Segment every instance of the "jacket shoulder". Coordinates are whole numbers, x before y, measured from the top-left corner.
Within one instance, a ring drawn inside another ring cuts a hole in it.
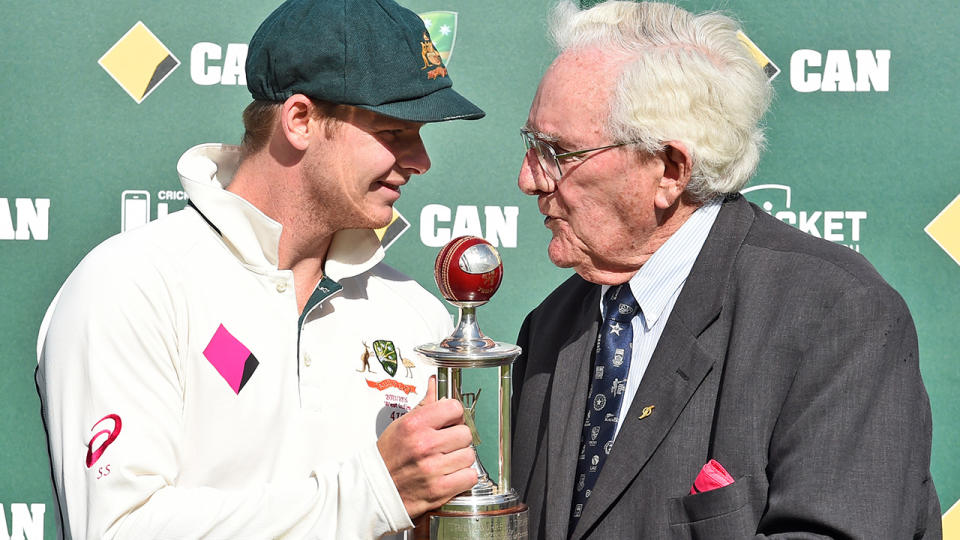
[[[765,266],[761,261],[766,260],[782,269],[782,278],[816,279],[807,283],[826,280],[843,282],[850,286],[859,286],[889,288],[887,284],[874,267],[863,255],[848,247],[811,235],[785,223],[768,214],[756,205],[749,203],[755,219],[754,223],[744,240],[741,256],[751,263]]]

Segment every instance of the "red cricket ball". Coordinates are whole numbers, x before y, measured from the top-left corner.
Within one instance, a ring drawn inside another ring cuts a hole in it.
[[[482,238],[470,236],[463,236],[454,239],[445,245],[438,255],[435,262],[435,278],[440,291],[444,298],[452,302],[487,302],[499,287],[502,277],[502,262],[496,249],[488,242]]]

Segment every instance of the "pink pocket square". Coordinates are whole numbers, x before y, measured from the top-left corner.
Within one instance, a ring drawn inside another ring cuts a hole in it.
[[[712,459],[705,464],[697,476],[691,489],[689,494],[695,494],[705,492],[732,484],[735,481],[719,462]]]

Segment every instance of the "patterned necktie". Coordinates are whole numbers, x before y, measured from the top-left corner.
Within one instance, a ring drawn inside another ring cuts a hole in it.
[[[632,350],[633,334],[631,320],[639,311],[639,306],[632,294],[628,283],[610,288],[605,296],[604,305],[605,318],[598,333],[596,359],[592,375],[581,439],[581,449],[578,461],[568,534],[573,531],[591,494],[603,464],[612,447],[621,405],[626,387]]]

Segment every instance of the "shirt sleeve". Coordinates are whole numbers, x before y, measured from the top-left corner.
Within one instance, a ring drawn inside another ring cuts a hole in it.
[[[181,365],[182,338],[187,330],[177,293],[176,272],[147,256],[119,258],[109,242],[90,254],[68,279],[48,313],[47,321],[41,330],[37,379],[47,431],[53,476],[66,538],[373,538],[412,526],[374,443],[362,448],[342,463],[319,463],[301,479],[253,486],[238,481],[236,489],[179,485],[179,473],[191,460],[180,447],[185,394]]]

